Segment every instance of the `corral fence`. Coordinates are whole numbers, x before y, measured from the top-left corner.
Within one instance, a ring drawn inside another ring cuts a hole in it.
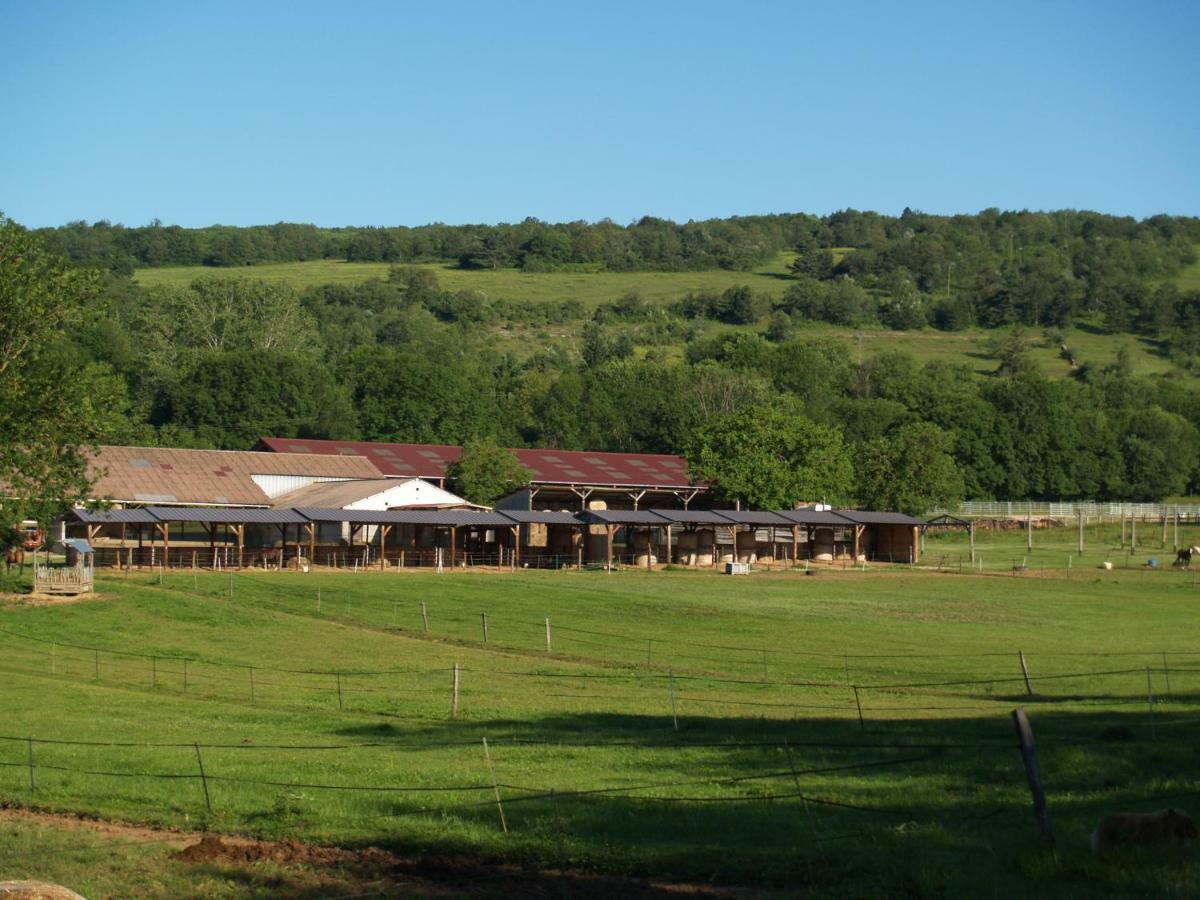
[[[1117,521],[1123,518],[1135,518],[1150,521],[1161,521],[1164,516],[1171,520],[1177,515],[1181,522],[1200,522],[1200,504],[1178,504],[1086,501],[1056,502],[1016,501],[964,501],[952,509],[938,507],[931,511],[933,515],[946,514],[964,517],[1026,517],[1075,518],[1081,515],[1092,520],[1108,520]]]

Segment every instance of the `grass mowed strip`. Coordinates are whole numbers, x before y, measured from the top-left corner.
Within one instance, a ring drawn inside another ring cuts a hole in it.
[[[258,573],[229,577],[182,572],[102,578],[103,601],[41,607],[16,604],[0,610],[6,713],[0,743],[0,800],[132,821],[413,852],[696,880],[810,888],[820,894],[967,891],[987,880],[1008,891],[1195,893],[1193,865],[1152,855],[1127,868],[1094,861],[1086,851],[1086,833],[1105,812],[1195,805],[1192,759],[1200,692],[1193,591],[1181,572],[1105,573],[1101,579],[888,571],[765,574],[739,579],[684,572],[445,574]],[[1017,704],[1030,711],[1061,853],[1042,856],[1009,718]],[[460,665],[459,716],[451,720],[452,670]],[[1026,691],[1017,650],[1030,668],[1032,697]]]

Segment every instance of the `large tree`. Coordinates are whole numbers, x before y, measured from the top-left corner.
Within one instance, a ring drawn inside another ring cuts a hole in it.
[[[491,506],[499,498],[530,483],[530,473],[520,463],[515,454],[489,440],[478,439],[466,442],[460,457],[447,468],[447,475],[456,491],[462,496],[474,503]]]
[[[849,497],[853,480],[852,462],[839,430],[813,422],[798,414],[771,407],[755,407],[730,414],[700,426],[691,436],[686,449],[692,476],[698,480],[711,483],[716,494],[724,500],[736,500],[758,509],[790,508],[801,501],[843,502]]]
[[[923,514],[935,506],[948,507],[962,499],[964,486],[962,477],[950,455],[954,440],[939,428],[926,422],[916,422],[900,426],[884,437],[867,441],[860,446],[856,455],[857,487],[856,492],[860,504],[869,509],[893,510],[915,515]]]
[[[0,217],[0,374],[0,482],[3,486],[4,525],[29,517],[45,522],[57,508],[86,498],[90,490],[87,446],[104,435],[106,416],[120,398],[106,367],[75,364],[58,352],[64,335],[77,328],[87,307],[99,292],[96,273],[76,269],[44,248],[41,240],[6,218]]]

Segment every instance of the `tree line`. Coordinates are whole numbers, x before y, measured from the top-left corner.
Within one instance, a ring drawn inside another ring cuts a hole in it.
[[[739,287],[652,305],[634,293],[590,309],[571,299],[523,304],[440,287],[435,268],[396,265],[386,278],[296,290],[284,284],[241,277],[204,277],[187,286],[141,288],[124,275],[75,267],[48,248],[46,238],[1,220],[0,291],[6,321],[22,323],[0,348],[0,381],[9,411],[0,476],[12,485],[22,469],[49,485],[78,484],[80,446],[97,442],[248,449],[263,435],[682,453],[728,497],[766,508],[817,499],[915,511],[961,498],[1154,500],[1200,491],[1200,391],[1180,377],[1134,377],[1125,355],[1105,365],[1079,359],[1074,378],[1048,379],[1028,359],[1035,342],[1067,349],[1055,327],[1007,329],[994,343],[995,374],[982,378],[967,366],[918,360],[895,350],[859,357],[845,341],[803,326],[818,315],[804,300],[817,284],[829,309],[862,306],[879,317],[887,300],[860,284],[871,276],[798,274],[779,297]],[[1173,327],[1186,334],[1200,298],[1182,293]],[[497,340],[513,328],[531,348],[505,352]],[[63,460],[69,475],[53,481],[55,459]]]

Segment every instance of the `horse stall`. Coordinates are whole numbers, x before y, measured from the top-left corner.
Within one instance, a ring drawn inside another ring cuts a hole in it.
[[[94,550],[86,540],[75,538],[67,538],[54,544],[51,548],[51,553],[62,553],[66,559],[63,565],[52,564],[48,553],[44,560],[34,555],[34,593],[70,596],[91,593],[94,588]]]

